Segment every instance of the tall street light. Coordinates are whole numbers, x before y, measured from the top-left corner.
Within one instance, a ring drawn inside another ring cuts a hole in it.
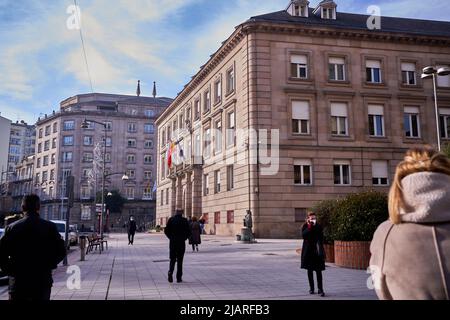
[[[122,173],[118,173],[106,174],[106,151],[107,143],[106,145],[107,135],[107,124],[103,122],[97,122],[99,121],[85,119],[82,123],[81,128],[83,129],[87,129],[90,127],[90,123],[96,123],[102,125],[104,128],[104,150],[102,160],[102,166],[103,164],[102,173],[102,192],[101,196],[102,202],[102,206],[100,220],[100,238],[103,238],[103,219],[105,208],[105,181],[107,177],[118,174],[124,174]],[[122,178],[122,180],[128,180],[128,178],[125,173]]]
[[[423,69],[423,74],[422,72],[421,78],[424,79],[432,78],[433,82],[434,94],[435,108],[436,122],[437,136],[438,150],[441,151],[441,139],[440,134],[439,115],[437,95],[437,77],[440,76],[446,76],[450,75],[450,68],[448,67],[443,67],[439,68],[431,66],[428,66]]]

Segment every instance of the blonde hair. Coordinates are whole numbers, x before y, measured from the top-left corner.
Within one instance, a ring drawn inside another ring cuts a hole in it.
[[[400,210],[405,208],[403,192],[401,181],[408,175],[421,172],[431,172],[442,173],[450,176],[450,159],[442,153],[440,153],[430,147],[426,147],[422,148],[417,148],[409,150],[406,154],[403,161],[397,165],[394,181],[389,194],[389,213],[391,222],[395,224],[401,224]]]

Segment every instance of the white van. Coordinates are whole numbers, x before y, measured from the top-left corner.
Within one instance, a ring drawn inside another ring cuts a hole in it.
[[[64,241],[66,240],[66,221],[60,220],[51,220],[52,223],[56,224],[57,228],[58,231]]]

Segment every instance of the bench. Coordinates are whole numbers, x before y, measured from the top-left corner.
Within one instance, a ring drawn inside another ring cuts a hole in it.
[[[106,244],[106,248],[108,251],[108,241],[106,240],[102,237],[100,237],[96,234],[92,235],[87,237],[88,241],[88,245],[87,247],[86,254],[87,254],[95,250],[97,250],[97,248],[100,248],[100,252],[104,250],[104,244]]]

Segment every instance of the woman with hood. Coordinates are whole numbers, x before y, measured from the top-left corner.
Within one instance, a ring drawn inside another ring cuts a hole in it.
[[[375,289],[379,298],[385,300],[448,300],[450,287],[450,158],[429,148],[409,150],[403,161],[398,165],[394,181],[389,194],[389,209],[390,219],[378,227],[371,244],[371,256],[370,267]]]

